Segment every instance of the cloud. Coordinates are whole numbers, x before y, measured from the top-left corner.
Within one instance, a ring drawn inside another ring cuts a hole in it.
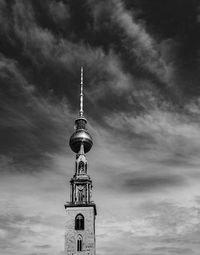
[[[1,209],[0,218],[0,224],[1,232],[4,233],[1,240],[0,246],[4,254],[14,254],[14,249],[16,253],[21,252],[22,254],[26,254],[33,253],[40,254],[40,251],[46,249],[48,254],[54,254],[55,250],[56,243],[58,244],[58,239],[62,237],[62,231],[58,227],[53,224],[47,222],[46,219],[32,212],[32,215],[25,215],[21,212],[19,212],[19,209],[13,210],[13,206],[11,210],[11,208],[4,209],[4,213]],[[51,245],[49,245],[49,237],[51,240]],[[53,217],[56,219],[56,216]],[[56,240],[55,244],[54,240]],[[44,244],[46,241],[46,245]],[[59,244],[58,249],[59,251]]]
[[[61,149],[66,146],[67,141],[65,137],[67,132],[67,122],[71,117],[71,113],[65,100],[60,101],[58,104],[51,95],[44,97],[38,95],[34,85],[28,82],[22,73],[18,64],[14,61],[1,56],[0,61],[0,78],[2,86],[1,87],[1,116],[2,120],[0,125],[1,131],[1,144],[0,153],[6,156],[9,152],[9,157],[18,162],[28,161],[34,163],[36,157],[46,158],[45,154],[53,150]]]
[[[134,71],[133,67],[136,62],[138,67],[138,72],[142,71],[142,69],[152,75],[160,81],[164,83],[169,81],[171,71],[171,67],[165,63],[164,59],[160,58],[160,51],[159,46],[153,36],[148,33],[144,25],[144,22],[135,19],[134,12],[126,9],[123,1],[118,0],[114,0],[107,3],[106,8],[104,3],[99,3],[95,1],[90,1],[94,7],[94,17],[96,26],[98,26],[101,30],[102,24],[106,26],[107,29],[114,28],[114,33],[116,33],[118,37],[118,43],[122,41],[123,43],[121,47],[125,47],[119,50],[127,55],[126,62],[129,62],[130,66],[128,69]],[[106,23],[101,20],[106,18]],[[128,48],[127,54],[125,53]]]
[[[44,245],[46,244],[42,245],[35,245],[35,248],[42,249],[47,249],[51,248],[51,245],[48,244]]]
[[[186,254],[194,252],[191,250],[193,249],[185,248],[169,247],[156,247],[158,248],[154,248],[153,251],[156,252],[160,252],[164,253],[162,252],[167,252],[171,254]]]
[[[63,23],[67,23],[70,18],[70,16],[69,7],[65,4],[62,2],[50,2],[49,5],[49,11],[53,18],[53,19],[57,25],[58,24],[63,25]],[[63,27],[64,29],[64,26]]]
[[[125,253],[129,254],[130,250],[131,252],[134,246],[134,254],[160,254],[161,251],[170,254],[175,254],[181,252],[181,254],[188,254],[188,250],[194,255],[198,245],[197,241],[193,242],[193,237],[196,236],[196,228],[199,225],[198,212],[197,208],[193,207],[188,207],[179,205],[165,201],[158,201],[146,201],[134,208],[134,214],[132,210],[125,218],[129,220],[118,221],[114,220],[109,222],[105,221],[101,223],[101,227],[99,230],[101,234],[99,237],[105,245],[100,248],[104,251],[108,252],[108,254],[115,254],[118,249],[124,249]],[[113,244],[113,250],[109,248],[109,243]],[[108,229],[112,229],[113,233],[108,231]],[[141,245],[147,242],[147,245]]]
[[[136,191],[143,192],[141,191],[147,192],[159,190],[166,188],[175,187],[184,185],[186,181],[185,182],[184,177],[180,176],[170,175],[169,173],[165,175],[161,174],[157,174],[153,175],[147,172],[145,173],[133,173],[128,175],[124,174],[120,178],[123,179],[123,184],[125,189],[132,192],[138,192]]]
[[[141,140],[144,147],[146,143],[149,148],[159,150],[171,151],[174,154],[179,155],[185,157],[189,157],[192,155],[196,156],[199,150],[199,146],[198,139],[200,129],[199,125],[196,121],[192,120],[190,116],[177,113],[179,112],[171,112],[164,110],[149,110],[148,113],[142,114],[139,116],[131,116],[131,114],[124,113],[120,113],[105,117],[105,121],[112,127],[115,127],[116,131],[122,132],[124,131],[128,138],[132,137],[133,141],[139,138],[139,142],[134,143],[136,147]],[[121,125],[117,125],[117,123],[121,123]]]
[[[110,87],[111,91],[116,91],[120,92],[120,89],[130,88],[132,81],[129,69],[125,71],[123,57],[110,47],[109,48],[108,53],[104,51],[103,45],[98,45],[98,47],[93,47],[93,45],[85,45],[78,42],[74,43],[69,38],[61,37],[56,37],[56,34],[51,30],[38,25],[33,11],[34,7],[27,3],[27,8],[20,2],[13,6],[13,11],[15,19],[15,36],[20,40],[23,45],[23,54],[30,60],[37,70],[38,68],[44,72],[49,72],[50,77],[53,76],[50,83],[48,85],[47,89],[52,89],[57,93],[61,93],[65,92],[63,85],[57,83],[57,87],[53,82],[55,78],[66,84],[69,84],[69,80],[74,83],[70,76],[77,70],[77,63],[84,64],[86,65],[86,70],[90,70],[89,79],[90,91],[95,85],[94,94],[101,93],[102,90],[107,91],[106,97],[110,90],[106,89]],[[138,52],[137,47],[143,47],[147,52],[142,50],[144,57],[152,53],[147,53],[152,51],[153,46],[146,46],[145,41],[140,33],[140,30],[148,37],[150,41],[153,40],[149,34],[138,24],[134,21],[130,13],[124,9],[123,5],[114,1],[113,4],[117,6],[116,13],[119,8],[120,15],[114,14],[112,15],[127,17],[132,26],[137,26],[136,33],[135,38],[142,41],[142,43],[138,43],[136,47],[131,47]],[[36,83],[40,84],[44,77],[39,75],[40,76]],[[67,72],[67,76],[62,74],[61,70],[65,70]],[[94,81],[95,74],[100,71],[100,73]],[[99,81],[100,75],[102,78],[103,83]],[[145,59],[144,63],[148,63],[147,59]],[[112,7],[110,11],[116,9]],[[124,29],[127,27],[125,24]],[[29,11],[24,11],[28,9]]]

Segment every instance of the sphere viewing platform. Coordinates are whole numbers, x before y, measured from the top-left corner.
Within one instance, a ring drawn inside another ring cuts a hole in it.
[[[70,147],[75,153],[79,153],[81,146],[82,143],[84,148],[84,153],[85,153],[89,152],[92,147],[93,143],[92,138],[88,132],[86,128],[86,126],[87,120],[83,117],[79,118],[75,121],[76,126],[76,130],[72,135],[69,142]]]

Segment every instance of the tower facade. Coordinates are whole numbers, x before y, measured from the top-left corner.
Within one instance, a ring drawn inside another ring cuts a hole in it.
[[[79,117],[75,121],[75,131],[72,135],[69,143],[72,151],[76,153],[75,168],[75,172],[70,182],[70,201],[65,203],[66,216],[65,239],[65,255],[95,255],[95,228],[96,206],[92,200],[92,180],[88,174],[86,154],[91,148],[93,144],[92,139],[86,128],[87,121],[83,114],[83,69],[81,66],[81,75],[80,98],[80,106]]]

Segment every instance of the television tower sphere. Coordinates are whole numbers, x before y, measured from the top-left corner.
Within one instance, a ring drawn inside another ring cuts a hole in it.
[[[93,144],[92,138],[86,129],[85,126],[87,122],[85,118],[83,117],[79,118],[75,121],[76,126],[76,130],[72,135],[70,139],[69,144],[73,152],[74,151],[75,153],[79,153],[81,146],[82,143],[84,148],[84,153],[85,153],[89,152]]]

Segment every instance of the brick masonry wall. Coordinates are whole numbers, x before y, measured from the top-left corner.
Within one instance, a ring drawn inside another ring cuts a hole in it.
[[[95,221],[94,208],[92,207],[70,207],[66,208],[66,216],[65,237],[65,255],[77,255],[75,254],[84,255],[95,255]],[[75,218],[77,214],[79,214],[80,213],[84,216],[85,224],[84,230],[75,230]],[[81,235],[83,239],[83,248],[81,252],[77,252],[77,239],[78,235]]]

